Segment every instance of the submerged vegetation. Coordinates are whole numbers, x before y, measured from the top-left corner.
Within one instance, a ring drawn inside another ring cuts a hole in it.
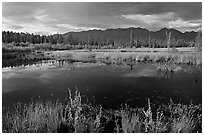
[[[190,104],[191,105],[175,104],[171,99],[169,105],[160,105],[157,109],[153,108],[149,98],[147,104],[149,106],[142,108],[132,108],[127,105],[123,105],[120,109],[116,110],[102,108],[102,106],[95,106],[90,103],[82,103],[80,94],[77,90],[73,98],[69,90],[69,95],[64,101],[48,102],[44,103],[39,101],[40,102],[32,102],[28,105],[24,105],[19,103],[15,106],[15,110],[11,110],[6,112],[3,116],[3,132],[15,133],[26,132],[77,132],[75,133],[83,132],[88,133],[86,132],[97,133],[101,132],[130,133],[141,133],[139,132],[158,133],[170,132],[172,133],[185,132],[189,133],[194,132],[202,132],[202,106]]]

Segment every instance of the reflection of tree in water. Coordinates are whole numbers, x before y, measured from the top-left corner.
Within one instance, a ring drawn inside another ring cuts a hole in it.
[[[173,79],[174,73],[174,71],[172,70],[168,70],[168,68],[164,68],[164,69],[161,70],[161,69],[158,70],[157,68],[157,76],[161,79],[163,83],[161,83],[163,87],[164,90],[168,89],[167,88],[167,82],[171,79]]]
[[[162,79],[167,79],[168,80],[173,78],[174,72],[167,70],[164,71],[158,70],[158,76],[162,77]]]
[[[192,72],[195,83],[198,83],[199,81],[199,75],[203,73],[199,71],[199,67],[196,66],[192,68]]]
[[[195,82],[198,83],[198,72],[195,72],[194,75]]]
[[[152,65],[155,66],[157,71],[158,71],[158,76],[160,76],[164,79],[172,79],[175,71],[177,70],[181,70],[181,66],[180,68],[179,66],[175,64],[175,61],[171,59],[169,62],[165,62],[165,63],[160,62]]]
[[[183,67],[183,71],[184,71],[192,75],[193,76],[193,80],[196,84],[197,83],[199,82],[201,77],[199,76],[202,75],[202,68],[201,70],[202,66],[200,65],[188,65]]]
[[[133,65],[130,65],[130,70],[133,70]]]
[[[63,66],[64,64],[64,60],[58,60],[59,67]]]
[[[159,67],[158,69],[158,65],[156,68],[157,72],[157,76],[162,78],[163,79],[168,79],[166,80],[171,79],[173,78],[174,71],[170,70],[172,71],[169,71],[168,68],[163,68]],[[160,66],[160,65],[159,64],[159,66]]]
[[[69,79],[71,82],[72,76],[71,78],[72,74],[72,70],[75,70],[76,66],[75,68],[74,62],[70,60],[66,60],[65,62],[67,66],[67,72],[68,70],[70,74],[69,75]]]

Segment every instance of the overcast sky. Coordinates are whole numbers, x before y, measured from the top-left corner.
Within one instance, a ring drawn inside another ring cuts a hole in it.
[[[198,31],[202,26],[202,3],[160,3],[156,2],[152,3],[147,2],[143,3],[115,3],[117,2],[109,3],[99,3],[101,2],[93,3],[53,3],[49,2],[45,3],[19,3],[5,3],[5,1],[2,5],[2,29],[6,31],[27,32],[32,33],[45,34],[64,33],[70,31],[79,31],[93,29],[121,28],[134,27],[141,27],[145,28],[149,30],[156,31],[164,27],[170,28],[174,28],[183,32],[188,31]]]

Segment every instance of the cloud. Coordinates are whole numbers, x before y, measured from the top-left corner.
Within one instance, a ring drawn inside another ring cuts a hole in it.
[[[42,23],[28,22],[19,22],[18,25],[12,25],[16,23],[15,21],[3,18],[5,19],[2,24],[2,30],[7,31],[25,32],[31,33],[42,34],[42,33],[51,34],[57,33],[59,31],[58,29]],[[17,27],[19,28],[16,28]]]
[[[2,76],[3,79],[9,79],[14,77],[18,77],[19,74],[13,73],[9,73],[11,72],[7,73],[4,73]]]
[[[57,24],[57,26],[61,29],[66,29],[67,32],[67,30],[74,31],[81,31],[88,30],[99,29],[101,28],[93,27],[84,27],[76,26],[69,24]]]
[[[178,29],[179,30],[184,32],[187,31],[198,31],[202,29],[202,20],[198,19],[200,20],[188,20],[186,21],[180,18],[176,19],[178,20],[168,22],[166,25],[167,26],[170,28]]]
[[[185,20],[192,19],[201,19],[202,15],[202,3],[200,2],[143,2],[145,3],[141,3],[137,4],[131,3],[132,5],[133,6],[129,8],[130,12],[129,15],[132,12],[134,12],[138,14],[160,14],[169,12],[173,12],[175,13]],[[136,11],[135,9],[136,7]]]
[[[202,4],[198,2],[191,3],[171,2],[164,2],[160,3],[156,2],[151,3],[149,2],[106,2],[99,3],[85,2],[39,2],[41,3],[33,2],[13,2],[11,3],[3,2],[2,7],[2,22],[3,30],[10,31],[36,33],[45,34],[64,33],[70,31],[76,31],[96,29],[118,28],[121,27],[129,27],[133,26],[146,28],[154,31],[158,30],[164,27],[169,27],[176,28],[183,31],[201,29],[202,11]]]
[[[39,21],[46,22],[53,21],[55,19],[51,19],[48,15],[39,15],[34,17]]]
[[[34,14],[34,19],[35,17],[36,21],[43,22],[48,22],[55,21],[53,22],[57,21],[57,20],[53,18],[47,14],[46,15],[46,10],[42,9],[38,9]]]
[[[20,25],[11,25],[8,27],[11,27],[13,29],[17,29],[18,30],[24,28]]]
[[[121,15],[121,18],[131,20],[133,24],[137,24],[144,27],[148,28],[149,27],[159,28],[163,27],[172,28],[179,30],[183,32],[187,31],[185,30],[191,31],[196,30],[196,31],[201,29],[202,25],[202,21],[201,19],[195,20],[185,20],[179,17],[176,13],[172,12],[166,12],[168,13],[156,14],[146,14],[148,15],[141,14],[137,14]],[[151,31],[151,28],[150,29]]]
[[[185,26],[186,27],[193,28],[197,28],[202,26],[202,20],[190,20],[186,21],[180,18],[176,19],[178,20],[168,22],[167,26],[168,25],[171,27],[175,28],[184,27]]]
[[[127,19],[134,21],[138,21],[144,23],[148,25],[152,25],[160,23],[167,21],[169,21],[173,19],[175,19],[176,16],[175,13],[171,12],[167,12],[169,13],[155,14],[146,14],[148,15],[140,14],[133,14],[125,15],[121,15],[122,18]]]

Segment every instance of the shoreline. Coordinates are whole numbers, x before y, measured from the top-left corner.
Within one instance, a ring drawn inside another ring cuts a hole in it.
[[[201,52],[197,53],[193,51],[192,52],[192,48],[179,48],[177,49],[181,51],[175,52],[169,52],[168,53],[167,48],[159,48],[152,51],[152,48],[144,48],[143,51],[139,48],[137,49],[131,51],[133,52],[127,51],[129,50],[124,51],[124,49],[122,49],[123,51],[117,49],[107,50],[102,50],[104,51],[98,50],[94,50],[90,51],[86,50],[76,50],[56,51],[45,51],[44,54],[45,56],[50,58],[62,60],[71,59],[81,60],[88,59],[93,59],[97,60],[104,59],[115,61],[114,60],[118,61],[122,61],[127,62],[125,61],[134,62],[150,62],[155,63],[153,62],[162,63],[185,64],[194,65],[201,65],[202,63],[202,54]],[[156,52],[154,51],[157,50]]]

